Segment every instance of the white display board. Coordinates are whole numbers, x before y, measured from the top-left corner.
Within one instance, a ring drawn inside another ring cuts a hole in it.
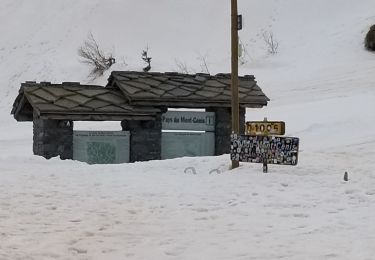
[[[74,131],[73,138],[73,159],[91,164],[113,164],[129,162],[130,135],[129,132],[123,131]]]
[[[212,132],[201,133],[197,132],[162,132],[162,159],[169,159],[186,156],[190,157],[197,156],[213,156],[215,153],[215,134]]]

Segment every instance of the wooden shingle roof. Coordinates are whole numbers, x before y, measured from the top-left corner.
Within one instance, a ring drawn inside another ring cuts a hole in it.
[[[197,74],[193,75],[189,74],[171,73],[140,72],[128,71],[113,71],[108,81],[107,88],[118,88],[127,98],[132,105],[138,105],[145,106],[149,105],[173,107],[203,108],[215,106],[231,107],[231,81],[230,74],[218,74],[214,76],[206,74]],[[261,107],[266,106],[269,99],[262,91],[256,82],[254,76],[248,75],[239,78],[239,98],[241,107]]]
[[[149,119],[161,111],[156,108],[138,107],[134,107],[128,104],[128,100],[124,96],[118,89],[106,88],[100,86],[84,85],[77,83],[70,83],[56,84],[28,82],[22,84],[18,96],[15,101],[11,112],[18,121],[33,121],[33,112],[42,118],[57,119],[82,120],[106,120],[141,119]]]
[[[34,115],[47,119],[66,120],[86,120],[99,121],[103,120],[114,121],[129,119],[140,120],[152,120],[157,115],[169,107],[174,108],[199,108],[222,107],[231,107],[231,83],[230,74],[218,74],[214,76],[203,74],[157,73],[151,72],[115,71],[111,74],[106,87],[87,85],[80,85],[80,83],[68,82],[60,84],[27,82],[22,84],[17,97],[13,105],[12,113],[17,121],[32,121]],[[248,75],[239,78],[239,102],[241,107],[259,108],[267,105],[269,100],[257,84],[254,77]]]

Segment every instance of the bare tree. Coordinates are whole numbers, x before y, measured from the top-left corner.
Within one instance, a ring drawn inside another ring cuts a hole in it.
[[[187,62],[183,62],[177,59],[175,59],[175,63],[178,69],[178,72],[188,74],[190,73],[190,71],[186,63]]]
[[[110,54],[106,55],[101,49],[98,44],[91,32],[88,37],[88,38],[84,43],[78,50],[78,54],[81,59],[80,61],[91,66],[92,68],[90,75],[91,77],[96,78],[101,75],[112,66],[115,62],[115,58]]]
[[[264,32],[263,35],[263,39],[267,47],[267,51],[271,54],[276,54],[278,51],[279,44],[277,40],[276,41],[272,32]]]
[[[200,54],[198,58],[198,59],[200,62],[201,72],[204,73],[210,74],[209,69],[207,63],[207,55],[204,56]]]

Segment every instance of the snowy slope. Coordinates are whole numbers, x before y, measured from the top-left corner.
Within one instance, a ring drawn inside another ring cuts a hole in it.
[[[271,100],[267,109],[247,109],[247,119],[282,120],[286,122],[287,135],[301,137],[300,159],[297,167],[270,166],[270,174],[261,174],[261,165],[243,164],[236,171],[229,171],[229,156],[192,158],[109,166],[92,165],[56,159],[48,160],[32,155],[32,123],[16,123],[9,113],[21,82],[28,80],[57,82],[68,81],[88,82],[89,68],[79,62],[77,50],[91,31],[104,50],[114,53],[118,62],[113,69],[140,70],[144,65],[140,57],[142,50],[148,46],[154,71],[179,71],[178,63],[184,63],[192,73],[202,71],[202,58],[206,59],[211,74],[230,71],[229,1],[219,0],[186,1],[153,0],[78,0],[0,0],[0,253],[0,259],[296,259],[373,259],[375,239],[373,216],[375,212],[375,134],[375,80],[372,74],[375,67],[375,55],[363,49],[363,39],[370,25],[375,23],[375,1],[371,0],[289,0],[239,1],[239,11],[245,18],[244,28],[239,34],[247,52],[246,63],[240,66],[240,74],[254,74],[259,84]],[[275,55],[268,54],[261,35],[265,32],[272,32],[279,43],[279,52]],[[105,84],[107,75],[91,83]],[[349,182],[342,181],[345,170],[349,172]],[[191,172],[187,167],[195,167],[196,175]]]

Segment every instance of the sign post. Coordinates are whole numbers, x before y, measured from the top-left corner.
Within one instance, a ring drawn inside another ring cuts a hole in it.
[[[263,173],[268,173],[268,168],[266,156],[264,156],[263,161]],[[265,135],[268,136],[268,127],[266,127],[267,132],[265,132]],[[266,123],[267,123],[267,118],[264,118],[263,122]],[[260,126],[259,128],[261,128]]]
[[[262,163],[264,173],[268,173],[268,164],[290,165],[294,166],[297,165],[298,160],[299,138],[293,137],[281,137],[285,132],[285,123],[278,121],[267,121],[266,117],[263,121],[258,121],[246,122],[246,135],[232,135],[231,144],[231,159],[243,162]]]
[[[246,134],[249,135],[258,135],[262,136],[275,135],[284,135],[285,133],[285,122],[279,121],[268,121],[265,117],[263,121],[254,121],[246,122]],[[263,165],[263,173],[267,173],[268,171],[268,167],[267,162],[268,161],[264,160]]]
[[[232,119],[232,134],[239,135],[239,103],[238,82],[238,28],[239,30],[238,21],[238,15],[237,0],[231,0],[231,83]],[[232,169],[239,167],[239,161],[235,160],[232,160]]]

